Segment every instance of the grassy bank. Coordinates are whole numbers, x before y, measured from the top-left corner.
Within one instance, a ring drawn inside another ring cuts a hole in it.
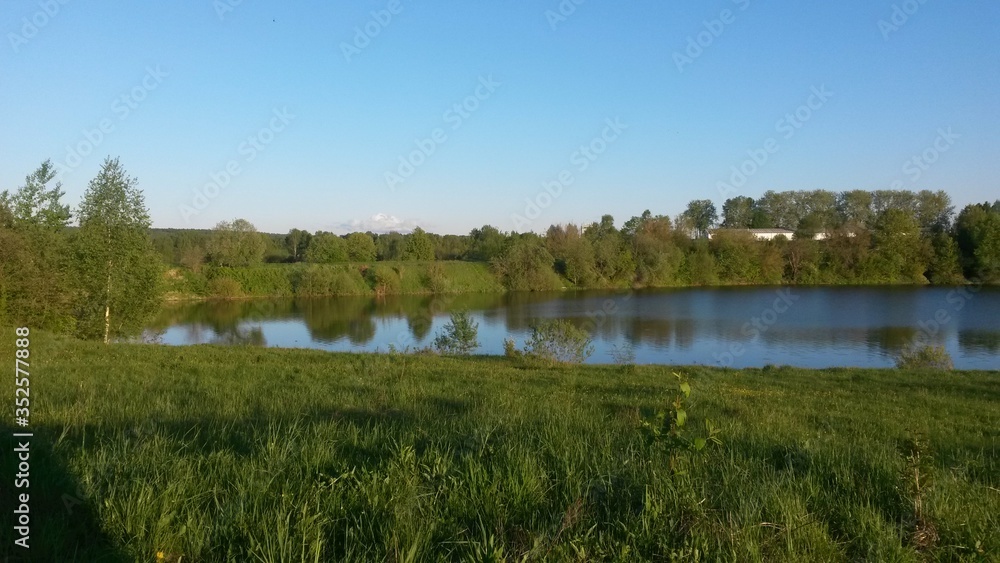
[[[394,262],[326,264],[273,264],[242,268],[206,267],[198,272],[180,268],[169,270],[166,276],[166,299],[171,300],[218,298],[246,298],[339,295],[391,295],[465,293],[497,293],[506,291],[486,263],[457,261],[420,262],[399,261]]]
[[[619,560],[836,560],[997,560],[1000,552],[1000,373],[907,373],[891,370],[751,370],[685,369],[694,389],[687,410],[692,429],[710,417],[721,430],[722,445],[679,455],[674,472],[664,445],[647,442],[640,423],[676,396],[672,368],[639,366],[633,374],[614,367],[531,368],[495,356],[463,359],[422,356],[329,354],[318,351],[212,347],[106,346],[35,335],[32,340],[32,555],[39,561],[155,561],[157,552],[170,561],[248,561]],[[0,357],[13,358],[12,336],[0,342]],[[10,525],[0,532],[3,550],[11,550]],[[4,480],[14,473],[11,456],[4,455]],[[14,430],[5,418],[4,435]]]

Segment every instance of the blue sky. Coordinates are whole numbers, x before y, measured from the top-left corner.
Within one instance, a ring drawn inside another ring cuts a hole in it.
[[[768,189],[946,189],[958,206],[999,197],[1000,149],[1000,3],[983,0],[970,2],[863,0],[815,3],[749,0],[697,2],[448,2],[399,0],[349,3],[212,0],[165,3],[110,1],[5,1],[0,52],[0,188],[15,188],[46,157],[60,165],[68,202],[76,204],[106,155],[118,156],[143,189],[156,227],[206,227],[242,216],[269,233],[296,228],[342,231],[420,225],[437,233],[463,233],[487,223],[505,230],[543,230],[551,223],[590,222],[610,212],[619,224],[647,208],[658,214],[677,215],[690,199],[758,196]],[[741,186],[732,186],[733,166],[749,172]],[[934,163],[910,161],[923,154]]]

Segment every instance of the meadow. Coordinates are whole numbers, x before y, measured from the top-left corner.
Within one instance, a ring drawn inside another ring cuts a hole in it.
[[[207,346],[105,345],[41,333],[32,336],[32,561],[665,561],[998,560],[1000,547],[1000,373],[838,369],[817,371],[780,367],[737,371],[701,367],[541,366],[503,357],[325,353],[320,351]],[[697,435],[710,418],[721,441],[698,451],[651,439],[643,427],[679,395],[675,372],[686,374],[693,392],[684,403],[689,431]],[[0,530],[3,555],[12,549],[11,527]],[[1,457],[4,481],[15,472],[12,456]],[[13,338],[0,342],[0,357],[13,358]],[[4,436],[16,430],[5,418]]]

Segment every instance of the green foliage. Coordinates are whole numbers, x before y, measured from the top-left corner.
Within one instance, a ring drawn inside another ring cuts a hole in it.
[[[346,249],[348,260],[355,262],[372,262],[376,260],[377,252],[376,246],[374,240],[369,234],[357,232],[348,235],[346,239]]]
[[[107,158],[95,178],[89,183],[78,212],[80,227],[75,240],[77,278],[80,288],[77,310],[77,333],[84,338],[102,338],[106,344],[113,337],[136,335],[159,307],[161,290],[161,264],[153,249],[148,232],[150,221],[142,193],[136,186],[136,180],[128,176],[118,160]]]
[[[47,187],[56,174],[50,162],[46,161],[33,173],[26,177],[25,184],[12,194],[6,191],[0,194],[0,321],[10,325],[27,326],[63,332],[72,331],[75,326],[74,310],[75,286],[71,260],[72,253],[64,229],[70,216],[69,208],[61,202],[63,194],[60,183]]]
[[[307,250],[313,236],[307,231],[292,228],[283,241],[292,261],[300,261],[304,260],[306,250]]]
[[[532,333],[525,345],[525,354],[530,357],[544,361],[550,364],[560,363],[577,364],[584,362],[593,352],[594,348],[589,335],[586,330],[580,328],[565,319],[537,321],[531,328]]]
[[[216,227],[210,240],[207,254],[211,262],[216,265],[234,267],[246,267],[258,265],[262,262],[267,248],[267,241],[264,235],[260,234],[250,222],[244,219],[236,219],[231,222],[221,221]]]
[[[554,259],[536,237],[522,237],[511,243],[501,256],[494,259],[491,264],[502,284],[509,290],[522,291],[534,291],[552,289],[557,289],[560,285],[553,269]]]
[[[332,233],[324,232],[317,232],[312,238],[305,253],[305,260],[312,263],[329,264],[339,262],[346,262],[348,259],[348,252],[346,240]]]
[[[366,275],[370,285],[377,295],[395,294],[400,293],[402,283],[397,270],[390,266],[382,264],[377,264],[367,270]]]
[[[243,268],[215,267],[207,268],[205,273],[207,280],[211,281],[218,278],[227,278],[237,281],[245,295],[258,297],[271,296],[289,296],[293,295],[292,275],[295,271],[279,265],[262,265],[257,267]]]
[[[338,282],[338,272],[331,268],[320,266],[311,266],[303,271],[300,275],[298,283],[295,288],[295,294],[298,296],[320,296],[333,295],[335,292],[335,286]]]
[[[423,261],[434,260],[434,246],[428,234],[419,227],[417,227],[407,236],[403,253],[402,260]]]
[[[708,230],[718,222],[718,215],[714,203],[710,200],[696,200],[689,203],[684,215],[688,219],[699,234],[703,237],[707,237]]]
[[[504,356],[510,358],[520,358],[522,354],[516,347],[516,343],[514,339],[509,337],[504,339],[503,344]]]
[[[245,296],[242,288],[240,282],[234,279],[226,277],[217,277],[208,282],[207,290],[210,297],[224,299],[240,298]]]
[[[896,363],[897,368],[904,369],[929,369],[949,371],[953,369],[953,360],[943,346],[925,345],[914,345],[903,350],[897,358]]]
[[[719,437],[720,431],[709,419],[705,419],[705,433],[697,433],[691,430],[688,424],[687,402],[691,394],[691,387],[687,376],[674,372],[678,385],[672,402],[667,410],[659,410],[651,417],[644,419],[641,423],[641,427],[649,443],[665,447],[669,453],[670,469],[678,473],[683,473],[678,464],[678,454],[683,451],[699,452],[709,445],[722,445]]]
[[[435,349],[440,353],[447,354],[467,355],[479,347],[478,336],[478,325],[466,311],[456,311],[451,314],[450,321],[436,337],[433,344]]]

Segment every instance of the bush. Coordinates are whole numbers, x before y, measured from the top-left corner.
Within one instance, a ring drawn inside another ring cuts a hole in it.
[[[439,352],[445,354],[468,354],[480,346],[477,337],[479,324],[472,320],[468,312],[460,311],[452,313],[450,321],[436,337],[434,341],[434,348]]]
[[[401,289],[402,284],[400,274],[391,267],[385,265],[379,264],[367,269],[366,273],[368,280],[376,294],[380,295],[395,294],[399,294]]]
[[[319,266],[315,266],[307,269],[302,273],[296,288],[296,295],[303,296],[321,296],[333,294],[334,286],[336,279],[336,274],[332,269]]]
[[[922,346],[913,346],[906,349],[897,357],[896,364],[897,368],[904,369],[922,369],[953,370],[953,364],[952,359],[944,347],[938,346],[924,345]]]
[[[532,326],[532,335],[525,347],[525,352],[528,356],[544,360],[550,363],[582,363],[592,354],[594,349],[587,331],[577,327],[568,321],[560,319],[544,321]]]
[[[516,342],[511,338],[505,338],[503,342],[504,351],[504,355],[509,358],[518,358],[521,356],[521,352],[516,348]]]
[[[212,279],[208,283],[208,292],[210,297],[219,298],[238,298],[244,295],[240,282],[230,278],[220,277]]]

